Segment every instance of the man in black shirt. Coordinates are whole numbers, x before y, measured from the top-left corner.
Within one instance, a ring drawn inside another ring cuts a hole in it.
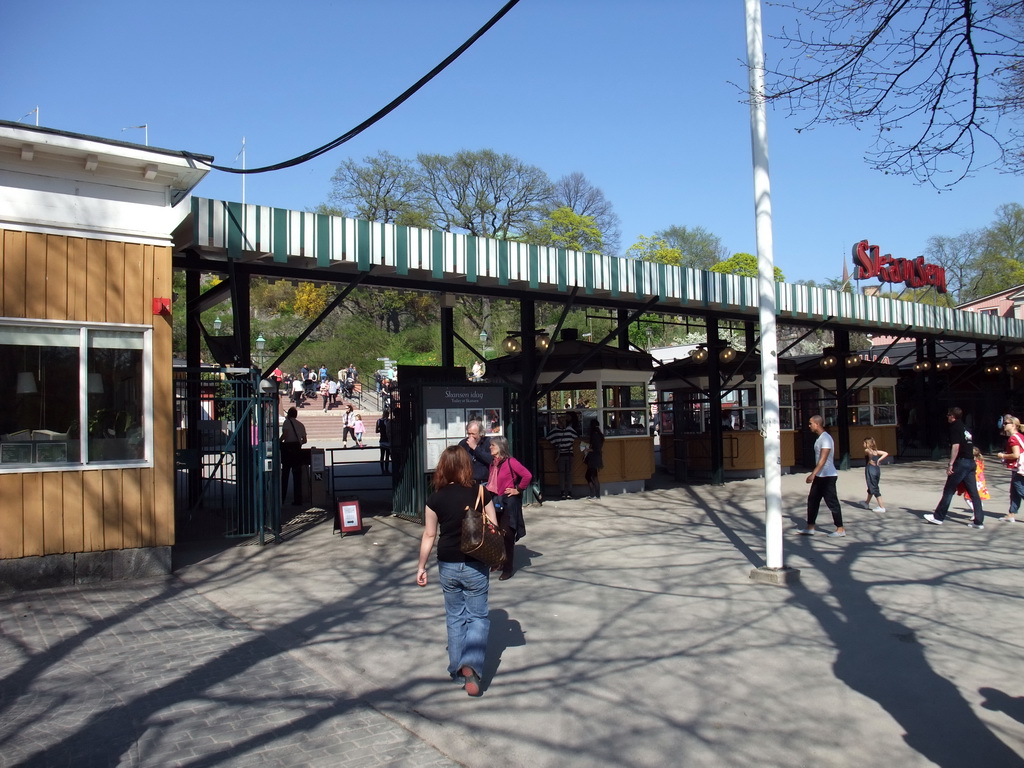
[[[459,446],[466,450],[471,460],[474,480],[477,484],[484,484],[488,481],[492,457],[490,451],[490,442],[483,433],[483,423],[478,420],[473,420],[467,423],[466,431],[467,437],[460,442]]]
[[[923,518],[926,522],[941,526],[945,518],[952,498],[961,482],[966,486],[969,496],[974,506],[974,518],[968,527],[982,530],[984,517],[981,498],[978,493],[976,478],[976,466],[973,454],[974,447],[972,435],[965,427],[962,421],[962,410],[956,406],[948,410],[947,417],[951,446],[950,458],[947,469],[947,477],[941,499],[934,512],[925,514]]]

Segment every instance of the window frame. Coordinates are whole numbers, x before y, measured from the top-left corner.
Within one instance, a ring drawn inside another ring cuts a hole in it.
[[[152,467],[154,453],[153,326],[123,323],[77,322],[21,318],[0,317],[0,336],[7,329],[15,329],[16,333],[33,333],[41,336],[54,330],[77,332],[77,345],[68,344],[66,348],[77,349],[78,384],[77,409],[78,436],[74,439],[78,444],[78,460],[0,464],[0,474]],[[94,337],[111,339],[111,333],[116,339],[119,334],[128,343],[122,348],[139,350],[141,371],[141,425],[143,430],[141,458],[121,459],[89,459],[89,354],[92,349],[119,348],[108,343],[95,344]],[[31,347],[12,341],[11,345]],[[70,447],[71,439],[62,443]]]

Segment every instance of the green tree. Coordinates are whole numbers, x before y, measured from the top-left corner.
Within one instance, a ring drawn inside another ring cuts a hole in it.
[[[523,240],[537,245],[551,246],[580,251],[602,252],[603,240],[602,233],[593,216],[576,214],[570,207],[562,206],[554,210],[544,219],[535,225],[528,226],[522,237]]]
[[[1024,263],[1024,206],[1015,203],[1001,205],[996,211],[996,220],[986,228],[984,235],[984,252],[988,255],[1000,255]]]
[[[614,211],[611,203],[605,196],[602,190],[590,183],[581,172],[573,172],[556,181],[553,186],[552,209],[566,207],[579,216],[592,217],[594,225],[600,231],[601,237],[602,252],[611,255],[616,255],[621,247],[621,233],[619,217]]]
[[[956,302],[950,293],[940,293],[932,287],[924,288],[907,288],[896,297],[898,300],[930,305],[952,308],[956,306]]]
[[[552,185],[545,172],[511,156],[487,149],[478,151],[463,150],[453,155],[423,154],[418,156],[423,190],[435,218],[434,226],[445,231],[461,231],[478,236],[507,238],[519,235],[540,219],[548,208],[552,197]]]
[[[975,271],[975,278],[969,291],[965,291],[961,301],[967,301],[999,292],[1011,287],[1024,284],[1024,264],[1014,259],[994,253],[986,253],[979,257],[974,265]]]
[[[335,207],[321,206],[318,212],[347,214],[350,210],[354,217],[382,223],[414,224],[421,227],[432,219],[426,206],[421,178],[413,164],[386,151],[379,151],[377,155],[365,157],[360,164],[349,158],[340,164],[332,177],[332,190],[329,197],[329,204]]]
[[[728,274],[732,274],[756,278],[758,277],[758,261],[755,255],[743,252],[734,254],[727,259],[718,263],[711,267],[710,271]],[[783,282],[785,278],[779,267],[774,266],[774,278],[776,282]]]
[[[711,269],[713,265],[728,257],[729,253],[727,248],[723,245],[719,237],[702,227],[698,226],[691,228],[683,226],[672,226],[666,229],[655,233],[655,237],[665,241],[669,247],[678,250],[681,254],[680,265],[699,269]]]
[[[667,241],[659,237],[648,237],[640,234],[638,241],[627,249],[626,254],[627,258],[632,258],[652,262],[680,266],[684,257],[679,249],[671,247]]]

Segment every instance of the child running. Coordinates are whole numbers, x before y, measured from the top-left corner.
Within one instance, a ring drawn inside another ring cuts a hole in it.
[[[863,444],[865,455],[865,479],[867,487],[867,497],[864,505],[876,512],[882,513],[886,511],[880,493],[879,485],[880,477],[880,463],[890,454],[877,448],[876,441],[872,438],[865,438]],[[871,508],[871,500],[874,496],[877,505]]]
[[[974,447],[973,453],[976,469],[975,473],[978,492],[980,499],[984,501],[990,499],[990,494],[988,490],[984,470],[984,460],[983,455],[977,447]],[[973,511],[974,507],[970,497],[965,483],[961,482],[956,489],[956,493],[964,498],[968,508]]]

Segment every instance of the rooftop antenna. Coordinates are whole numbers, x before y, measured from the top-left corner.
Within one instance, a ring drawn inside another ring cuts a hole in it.
[[[149,146],[148,139],[148,124],[141,124],[143,125],[131,126],[122,128],[122,132],[127,130],[142,129],[144,130],[144,141],[146,146]]]

